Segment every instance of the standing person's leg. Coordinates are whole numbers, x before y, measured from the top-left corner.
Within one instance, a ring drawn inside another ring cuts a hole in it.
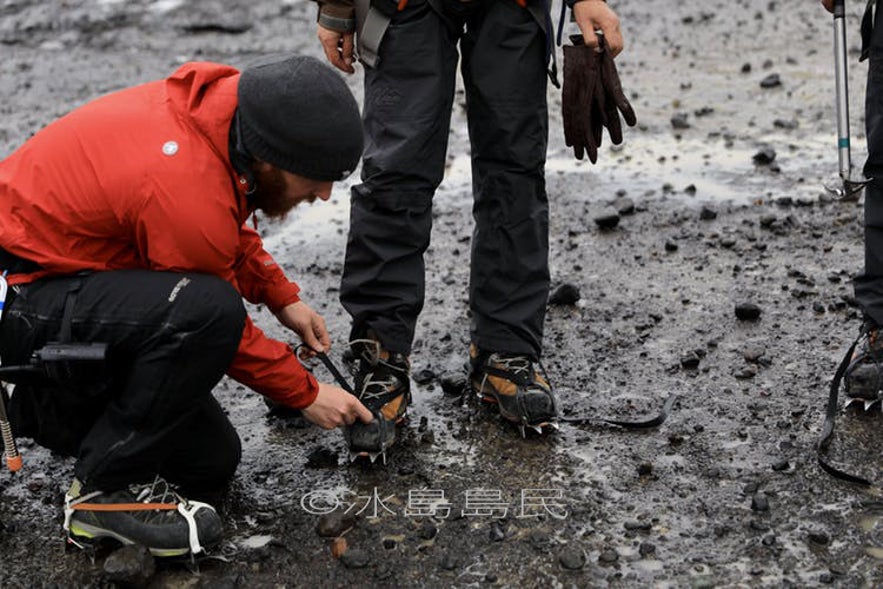
[[[345,429],[352,456],[365,455],[373,460],[395,441],[395,424],[402,420],[410,400],[410,354],[417,319],[424,303],[425,278],[423,256],[430,242],[432,197],[443,176],[458,56],[454,37],[426,0],[414,0],[402,11],[395,14],[380,46],[378,66],[365,69],[365,99],[364,112],[365,146],[361,184],[352,189],[350,224],[340,298],[353,320],[352,337],[358,358],[355,387],[363,403],[376,415],[372,424],[356,424]]]
[[[883,323],[883,28],[878,5],[875,24],[870,39],[863,40],[869,51],[869,67],[867,83],[865,108],[868,155],[864,168],[864,175],[871,180],[864,190],[864,240],[865,262],[863,273],[854,280],[855,296],[864,313],[863,340],[857,350],[845,376],[845,393],[855,401],[864,401],[866,409],[880,398],[883,387],[883,343],[878,332]]]
[[[489,2],[484,14],[469,21],[462,43],[463,55],[462,69],[467,95],[467,106],[472,153],[475,228],[473,236],[470,287],[470,305],[473,315],[472,340],[479,348],[539,356],[542,348],[543,324],[549,289],[548,244],[548,207],[544,170],[548,138],[546,51],[545,33],[530,13],[513,2]]]
[[[70,506],[82,501],[115,505],[150,500],[175,505],[187,503],[169,492],[164,482],[157,486],[155,477],[174,461],[182,428],[207,410],[213,388],[224,374],[238,347],[246,314],[240,297],[230,285],[217,277],[140,271],[120,271],[44,280],[21,287],[8,308],[0,333],[0,351],[6,363],[19,363],[47,342],[68,339],[72,342],[102,342],[108,344],[108,370],[105,405],[81,442],[75,469],[77,478],[68,497]],[[107,535],[126,542],[141,542],[160,555],[180,554],[220,539],[221,523],[212,509],[197,505],[187,518],[177,511],[83,511],[85,503],[67,512],[67,522],[72,534],[88,537]],[[226,455],[225,475],[233,474],[230,465],[238,460],[238,439],[230,440],[229,431],[217,433],[212,451]],[[144,498],[130,489],[138,483],[147,483]],[[80,387],[73,382],[61,384],[75,393]]]
[[[883,324],[883,22],[878,8],[876,22],[870,42],[869,67],[866,93],[866,129],[868,148],[868,157],[864,167],[865,177],[874,179],[865,187],[865,265],[863,273],[855,282],[855,294],[867,317],[879,326]]]
[[[492,2],[467,22],[467,31],[461,43],[463,56],[462,69],[467,95],[467,106],[472,153],[475,228],[473,234],[469,304],[472,310],[471,385],[480,398],[498,403],[501,415],[510,421],[539,430],[557,419],[557,402],[544,376],[535,368],[541,353],[545,312],[549,289],[548,244],[548,208],[544,172],[548,135],[546,48],[545,32],[529,12],[514,2]]]

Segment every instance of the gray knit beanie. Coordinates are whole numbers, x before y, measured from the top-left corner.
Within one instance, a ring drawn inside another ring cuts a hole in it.
[[[278,168],[313,180],[338,181],[350,175],[357,165],[363,151],[363,136],[361,120],[357,103],[341,76],[315,58],[304,56],[282,55],[265,58],[247,67],[242,71],[238,87],[239,112],[242,140],[251,155]]]

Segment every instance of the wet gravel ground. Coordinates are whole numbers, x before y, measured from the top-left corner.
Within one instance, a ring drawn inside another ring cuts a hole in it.
[[[833,202],[822,186],[836,180],[830,16],[807,0],[682,2],[650,0],[641,4],[610,1],[622,17],[628,47],[617,63],[640,120],[619,149],[603,148],[598,166],[575,162],[562,143],[559,93],[550,87],[551,124],[548,187],[552,209],[552,272],[556,295],[547,315],[544,364],[558,392],[564,416],[594,418],[584,423],[563,423],[558,435],[526,438],[461,391],[468,338],[467,285],[471,228],[466,127],[462,108],[455,107],[448,175],[435,200],[433,246],[427,254],[428,303],[419,323],[413,359],[415,405],[387,464],[348,464],[342,434],[314,429],[297,419],[269,415],[260,397],[226,380],[215,391],[243,437],[244,457],[236,479],[221,505],[228,529],[226,544],[198,563],[156,561],[103,545],[91,554],[63,548],[60,504],[71,475],[71,462],[22,441],[26,468],[16,475],[0,473],[0,587],[141,585],[154,587],[451,586],[567,587],[874,586],[883,583],[883,512],[877,490],[863,491],[833,480],[816,466],[815,451],[831,375],[860,323],[850,284],[862,263],[862,203]],[[203,59],[242,65],[259,54],[289,50],[318,55],[312,3],[299,1],[0,0],[0,158],[46,123],[100,93],[166,75],[184,60]],[[328,321],[338,358],[346,343],[349,323],[337,300],[346,231],[349,182],[330,201],[297,211],[284,223],[261,223],[269,248]],[[879,481],[880,413],[841,412],[831,455],[836,464]],[[669,396],[678,398],[665,424],[645,431],[626,431],[601,423],[598,418],[641,419],[655,415]],[[851,62],[855,159],[863,159],[861,107],[866,66]],[[856,46],[860,3],[849,3],[850,46]],[[287,339],[265,310],[254,308],[261,327]],[[360,99],[360,73],[348,79]]]

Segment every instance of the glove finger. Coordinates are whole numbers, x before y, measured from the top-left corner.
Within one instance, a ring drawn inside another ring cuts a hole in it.
[[[606,46],[606,42],[602,40],[603,51],[601,52],[600,67],[602,83],[604,87],[609,100],[613,102],[618,110],[622,113],[623,118],[628,126],[634,126],[636,123],[636,117],[633,109],[625,95],[622,89],[620,80],[613,56]]]
[[[577,143],[573,145],[574,156],[579,160],[582,160],[584,156],[584,149],[582,144]]]
[[[611,141],[614,145],[618,145],[622,143],[623,139],[621,122],[617,109],[617,105],[607,97],[606,108],[605,122]]]

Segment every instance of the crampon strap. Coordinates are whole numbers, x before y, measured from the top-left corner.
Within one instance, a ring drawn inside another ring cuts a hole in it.
[[[832,438],[838,406],[838,395],[843,378],[858,344],[865,332],[863,331],[848,349],[836,371],[831,383],[822,432],[817,445],[817,460],[820,467],[827,473],[840,480],[870,488],[873,484],[868,480],[841,470],[828,463],[824,458]]]
[[[317,359],[319,359],[342,388],[351,394],[358,397],[353,386],[345,378],[342,373],[328,356],[323,352],[317,352],[305,344],[300,344],[295,349],[295,354],[299,359],[298,351],[301,347],[312,351]],[[378,422],[381,432],[381,439],[385,439],[385,429],[388,427],[385,419],[380,419],[380,415],[378,411],[373,412],[375,418]],[[311,368],[307,367],[308,371]]]
[[[558,418],[560,422],[569,423],[576,425],[583,425],[600,424],[611,425],[626,429],[648,429],[656,427],[665,422],[677,398],[677,395],[670,395],[665,402],[661,411],[658,415],[648,420],[638,421],[630,421],[600,418],[587,416],[565,417]]]

